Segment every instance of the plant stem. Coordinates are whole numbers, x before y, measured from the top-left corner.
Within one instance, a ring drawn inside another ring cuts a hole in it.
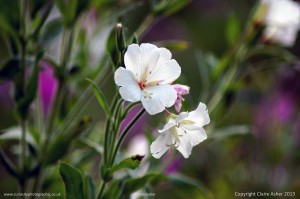
[[[25,88],[26,82],[25,84],[26,72],[26,14],[27,0],[23,0],[21,3],[20,8],[20,33],[21,53],[21,85],[20,83],[21,89],[21,96],[24,97],[25,95]],[[22,137],[21,135],[20,147],[21,153],[20,162],[20,166],[22,173],[21,179],[19,179],[22,194],[23,193],[24,193],[26,189],[26,137],[26,113],[21,113],[20,122]]]
[[[101,199],[102,196],[106,185],[106,182],[103,181],[99,192],[97,198],[97,199]]]
[[[111,122],[112,122],[110,118],[107,118],[104,137],[105,141],[104,139],[104,164],[105,166],[108,162],[109,158],[108,151],[109,153],[109,142],[110,138]],[[111,113],[114,113],[116,108],[117,102],[118,104],[119,94],[117,93],[114,98],[110,108]]]
[[[115,150],[113,152],[112,159],[111,157],[110,165],[113,165],[118,151],[120,147],[126,136],[135,123],[139,120],[142,115],[144,114],[145,110],[143,107],[141,111],[140,109],[140,111],[126,127],[121,134],[121,135],[117,143]]]
[[[115,107],[114,114],[114,122],[112,132],[109,134],[112,134],[111,139],[109,140],[111,144],[108,151],[113,151],[115,146],[116,138],[118,134],[119,127],[122,121],[121,117],[120,119],[120,114],[122,110],[122,105],[123,101],[121,98],[121,101],[120,99]],[[111,158],[112,153],[110,153],[108,157],[108,164],[110,167],[109,163],[112,157]]]

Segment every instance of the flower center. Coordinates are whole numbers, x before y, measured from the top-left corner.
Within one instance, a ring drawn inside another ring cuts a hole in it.
[[[141,90],[144,90],[146,86],[146,83],[144,81],[140,81],[139,83],[138,81],[138,84]]]

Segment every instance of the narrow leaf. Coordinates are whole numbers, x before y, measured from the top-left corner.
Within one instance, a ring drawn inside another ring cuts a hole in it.
[[[92,86],[94,94],[96,97],[99,103],[105,112],[108,117],[109,115],[109,118],[111,118],[111,114],[108,103],[107,102],[104,95],[97,85],[96,84],[96,83],[91,80],[88,79],[86,80],[92,83]]]
[[[95,199],[96,195],[95,197],[96,190],[95,192],[95,186],[93,181],[91,177],[92,176],[86,176],[85,179],[85,184],[84,182],[85,188],[85,198],[91,199]]]
[[[140,164],[142,159],[143,159],[144,156],[136,155],[125,159],[119,163],[115,165],[111,168],[111,172],[113,172],[123,169],[129,169],[133,170],[137,168]]]
[[[233,15],[231,15],[228,20],[226,28],[226,38],[229,45],[233,45],[236,41],[240,33],[240,24],[237,18]]]
[[[249,134],[247,133],[251,132],[251,127],[248,125],[234,125],[236,126],[231,126],[220,129],[217,130],[210,134],[209,134],[208,138],[210,139],[219,140],[226,138],[230,136],[242,135]]]
[[[137,178],[130,179],[125,181],[123,193],[122,192],[122,197],[129,197],[130,194],[143,188],[144,187],[149,183],[153,185],[159,182],[166,181],[167,179],[167,177],[162,174],[158,173],[149,173],[144,176]]]
[[[105,199],[119,199],[122,195],[124,183],[124,180],[115,180],[111,185],[109,189],[105,192],[102,198]]]
[[[59,166],[59,171],[61,176],[63,180],[65,185],[65,189],[66,199],[80,199],[84,198],[83,183],[83,179],[81,174],[79,170],[65,163],[60,163]]]

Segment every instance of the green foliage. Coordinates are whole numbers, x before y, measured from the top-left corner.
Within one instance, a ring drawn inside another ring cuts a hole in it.
[[[209,190],[201,183],[200,182],[186,176],[179,174],[174,175],[168,176],[168,179],[172,185],[175,191],[175,193],[173,194],[179,195],[184,198],[190,198],[209,199],[214,199],[214,195],[212,194],[210,190]]]
[[[106,46],[106,50],[113,64],[113,65],[117,67],[119,62],[120,62],[120,54],[118,50],[117,43],[117,32],[115,28],[114,27],[111,31],[107,40]]]
[[[73,140],[79,136],[80,134],[84,132],[91,120],[89,117],[86,117],[81,120],[78,125],[74,126],[70,131],[64,132],[56,136],[55,136],[48,149],[45,155],[46,159],[44,160],[46,165],[54,163],[66,154],[68,150],[72,140]]]
[[[151,9],[148,4],[144,2],[139,1],[133,4],[121,13],[119,17],[119,22],[122,23],[124,31],[124,35],[126,40],[132,37],[136,32],[138,35],[142,32],[138,31],[142,28],[147,28],[142,26],[144,25],[144,24],[147,20],[149,16],[151,16],[150,11],[151,13]]]
[[[21,4],[19,0],[9,0],[11,1],[4,0],[0,0],[0,27],[5,31],[10,34],[17,34],[19,30],[20,26],[20,6]]]
[[[139,167],[140,164],[144,156],[136,155],[134,156],[133,156],[129,158],[127,158],[123,160],[117,164],[116,164],[111,168],[111,172],[113,172],[123,169],[129,169],[133,170]]]
[[[240,23],[236,16],[235,15],[231,15],[228,19],[226,29],[226,38],[229,45],[233,45],[235,43],[239,36],[241,31]]]
[[[190,0],[151,0],[152,6],[152,8],[154,15],[169,15],[173,14],[178,11],[184,7],[189,3],[190,3]]]
[[[27,115],[29,107],[33,101],[36,97],[38,88],[38,78],[39,66],[39,62],[42,58],[43,57],[43,53],[39,53],[36,57],[34,68],[26,88],[26,92],[25,90],[26,95],[17,102],[18,103],[17,106],[18,111],[21,116],[21,117],[25,118]]]
[[[79,170],[65,163],[59,163],[59,171],[62,178],[64,182],[65,187],[66,199],[83,199],[84,197],[84,184],[82,176]]]
[[[29,6],[31,18],[35,18],[36,15],[41,8],[42,10],[43,5],[44,7],[45,1],[43,0],[29,0]]]
[[[103,93],[100,89],[96,84],[96,83],[91,80],[87,79],[86,80],[92,83],[93,90],[94,94],[96,97],[99,103],[105,112],[107,116],[111,119],[112,114],[111,114],[109,106],[105,97]]]
[[[169,40],[171,41],[165,40],[167,41],[156,42],[157,45],[168,49],[170,50],[174,50],[179,51],[186,50],[188,47],[188,43],[186,41],[180,40]]]
[[[134,193],[134,192],[139,190],[146,186],[148,184],[154,185],[160,182],[168,180],[167,179],[167,177],[159,173],[149,173],[141,177],[128,179],[127,178],[119,180],[115,180],[112,184],[110,188],[105,193],[103,197],[105,199],[114,199],[125,198],[129,198],[130,194]]]
[[[85,197],[85,198],[92,199],[96,198],[95,194],[96,192],[95,185],[91,177],[91,175],[90,177],[89,175],[85,177],[84,185],[85,191],[84,189]]]
[[[63,21],[64,25],[68,27],[72,27],[73,26],[80,15],[89,5],[90,4],[90,0],[68,0],[64,1],[60,0],[55,0],[56,4],[60,11],[63,17]]]
[[[143,188],[149,183],[149,184],[153,185],[163,181],[167,181],[167,177],[159,173],[149,173],[139,178],[137,178],[129,179],[125,181],[123,190],[122,195],[125,198],[130,196],[130,194]]]
[[[115,180],[111,185],[109,189],[104,193],[103,198],[104,199],[117,199],[121,198],[124,185],[124,180]]]
[[[13,128],[7,129],[2,132],[5,132],[1,134],[0,137],[0,145],[3,146],[1,145],[5,142],[3,141],[12,140],[20,141],[21,139],[22,133],[20,128],[15,128],[17,127]],[[26,142],[34,145],[34,140],[31,134],[30,133],[26,133]]]
[[[55,19],[46,24],[44,29],[43,30],[41,34],[41,41],[45,43],[46,44],[50,43],[53,39],[54,39],[61,33],[63,28],[63,24],[61,20],[62,19]]]

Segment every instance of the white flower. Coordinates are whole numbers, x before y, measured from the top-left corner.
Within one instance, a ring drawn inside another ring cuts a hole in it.
[[[124,59],[126,69],[121,67],[116,70],[114,78],[117,85],[120,86],[119,92],[122,98],[127,101],[134,102],[141,101],[144,107],[149,114],[153,115],[163,111],[167,107],[173,106],[177,98],[177,94],[174,88],[170,84],[180,76],[181,69],[177,62],[173,59],[171,59],[171,52],[164,48],[159,48],[151,44],[141,44],[140,46],[136,44],[128,45],[128,48],[125,54]]]
[[[145,136],[146,135],[136,135],[129,143],[129,145],[126,152],[125,153],[127,157],[129,157],[137,155],[143,155],[145,159],[149,156],[149,144]]]
[[[286,47],[292,46],[295,42],[297,35],[297,33],[300,28],[300,4],[291,0],[262,0],[262,4],[266,6],[266,14],[264,18],[264,22],[267,26],[264,33],[264,37],[268,42],[268,40],[282,45]]]
[[[207,137],[205,130],[202,127],[210,122],[210,120],[207,109],[205,104],[200,103],[195,111],[189,112],[191,113],[186,112],[182,112],[177,116],[169,120],[162,130],[159,130],[160,136],[151,144],[150,149],[152,156],[156,158],[160,158],[169,148],[174,147],[186,158],[190,156],[193,146],[195,146],[206,139]]]

